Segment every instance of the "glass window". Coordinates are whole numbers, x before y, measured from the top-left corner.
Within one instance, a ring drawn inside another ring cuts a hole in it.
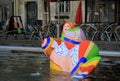
[[[59,13],[62,14],[69,13],[70,11],[70,0],[66,0],[68,1],[62,1],[58,2],[60,3],[56,2],[56,13],[58,13],[58,3],[59,5]]]
[[[86,14],[87,12],[86,17],[86,22],[93,22],[94,15],[95,11],[94,12],[95,8],[95,4],[94,0],[87,0],[86,3],[86,12],[87,10]]]
[[[86,22],[91,22],[89,23],[94,22],[115,22],[116,18],[115,17],[116,13],[115,12],[116,8],[116,4],[114,0],[86,0]],[[97,20],[96,18],[97,16]]]

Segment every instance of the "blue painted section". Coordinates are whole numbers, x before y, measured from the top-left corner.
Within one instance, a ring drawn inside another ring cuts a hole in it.
[[[84,63],[88,60],[84,57],[82,57],[78,62],[76,66],[72,69],[71,74],[74,74],[75,72],[78,68],[81,63]]]

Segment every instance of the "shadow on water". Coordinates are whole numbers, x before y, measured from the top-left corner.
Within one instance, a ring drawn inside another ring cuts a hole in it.
[[[0,81],[120,81],[120,57],[103,57],[102,61],[100,63],[96,69],[95,69],[94,73],[87,77],[88,78],[83,79],[79,79],[71,78],[71,75],[67,73],[63,73],[51,71],[49,69],[49,59],[42,53],[33,53],[29,52],[11,51],[0,51]]]

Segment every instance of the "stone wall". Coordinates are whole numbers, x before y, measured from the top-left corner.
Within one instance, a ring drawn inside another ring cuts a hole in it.
[[[100,47],[100,50],[111,50],[120,51],[120,41],[116,42],[118,41],[105,42],[107,41],[98,41],[94,42],[99,45],[98,46]]]
[[[8,40],[10,39],[6,40],[0,39],[0,45],[6,45],[19,46],[28,46],[41,47],[41,41],[39,40],[12,40],[14,39]],[[95,43],[99,46],[100,50],[104,50],[113,51],[120,51],[120,42],[114,42],[116,41],[109,42],[103,41],[105,42],[101,41],[95,41]]]

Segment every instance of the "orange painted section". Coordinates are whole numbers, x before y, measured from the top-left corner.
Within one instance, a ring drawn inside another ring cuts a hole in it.
[[[87,49],[90,42],[89,40],[84,40],[86,41],[81,42],[79,49],[79,53],[78,58],[79,59],[84,56],[85,53]]]

